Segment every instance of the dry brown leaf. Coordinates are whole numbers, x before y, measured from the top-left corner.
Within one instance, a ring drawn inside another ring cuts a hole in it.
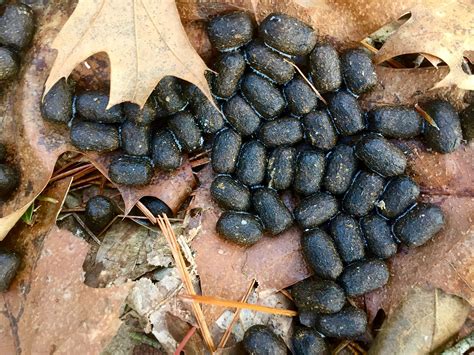
[[[110,1],[79,0],[78,5],[51,46],[59,52],[46,83],[46,93],[60,78],[67,78],[77,65],[92,55],[103,51],[108,55],[111,66],[111,81],[109,107],[122,102],[133,102],[143,106],[157,84],[165,76],[176,76],[197,85],[210,99],[211,95],[204,75],[207,67],[191,45],[182,26],[174,0],[163,0],[159,1],[147,0],[136,1],[134,0]]]

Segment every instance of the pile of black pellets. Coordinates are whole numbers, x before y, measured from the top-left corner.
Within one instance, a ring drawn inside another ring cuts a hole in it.
[[[216,229],[223,239],[245,246],[256,244],[264,234],[277,237],[295,224],[303,231],[301,242],[304,257],[315,276],[294,285],[292,292],[300,317],[293,338],[295,354],[328,352],[325,338],[356,338],[366,332],[367,320],[365,312],[349,303],[346,298],[359,296],[385,285],[389,278],[389,270],[384,260],[394,255],[401,243],[409,247],[420,247],[438,233],[446,223],[442,211],[436,205],[419,202],[420,188],[406,173],[407,158],[398,141],[420,137],[432,151],[451,153],[461,145],[463,128],[466,140],[472,139],[472,106],[462,114],[462,121],[450,102],[438,100],[422,103],[424,109],[433,119],[438,127],[430,126],[412,107],[384,106],[363,113],[357,98],[375,87],[378,79],[370,55],[362,48],[353,48],[340,53],[331,44],[318,40],[316,30],[296,19],[284,14],[271,14],[257,27],[246,12],[235,12],[212,18],[208,28],[210,41],[218,53],[209,80],[215,100],[214,105],[194,86],[171,76],[161,80],[143,109],[132,103],[124,103],[107,110],[108,95],[98,92],[76,92],[71,84],[62,79],[46,96],[42,106],[43,117],[48,121],[68,125],[72,144],[81,151],[118,152],[109,169],[110,179],[117,184],[142,185],[149,183],[155,169],[173,171],[181,166],[184,155],[211,149],[211,163],[216,176],[211,186],[211,196],[224,211],[217,222]],[[245,333],[244,346],[250,354],[265,349],[273,354],[286,353],[286,345],[266,326],[254,326]],[[296,207],[291,209],[280,198],[285,191],[292,194]],[[295,68],[295,64],[305,74],[304,78]],[[312,87],[324,98],[324,103]]]

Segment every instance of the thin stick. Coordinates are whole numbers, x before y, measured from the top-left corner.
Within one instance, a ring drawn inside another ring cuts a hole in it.
[[[70,186],[75,186],[94,181],[100,179],[100,177],[103,175],[98,174],[100,175],[94,175],[88,178],[84,179],[78,179]]]
[[[296,311],[292,310],[282,309],[269,307],[241,302],[235,301],[231,301],[215,297],[208,296],[194,295],[190,294],[180,296],[181,298],[195,301],[200,303],[231,308],[240,308],[278,315],[282,315],[292,317],[299,315]]]
[[[239,318],[241,310],[241,309],[237,308],[230,323],[225,332],[218,345],[218,348],[224,348],[232,331],[235,324]],[[250,295],[254,287],[255,283],[255,279],[252,279],[247,291],[243,297],[242,296],[241,302],[247,302],[248,298]]]
[[[85,208],[79,207],[76,208],[62,209],[60,213],[64,213],[79,212],[84,212],[85,210]]]
[[[436,123],[430,115],[417,104],[419,103],[415,103],[415,109],[430,125],[439,130],[439,128]]]
[[[294,300],[292,296],[287,290],[283,289],[279,291],[281,292],[281,293],[290,300],[293,301],[294,301]]]
[[[84,170],[93,169],[95,168],[91,165],[93,164],[87,164],[76,168],[69,170],[57,175],[52,177],[49,182],[53,182],[64,178],[75,174]]]
[[[92,239],[99,245],[101,245],[101,243],[100,241],[95,235],[85,224],[76,213],[72,213],[72,215],[74,218],[81,226]]]
[[[208,157],[206,157],[196,160],[190,162],[192,168],[193,168],[207,164],[211,161],[210,160]]]
[[[344,340],[334,349],[332,353],[335,355],[339,354],[342,350],[350,344],[350,340]]]
[[[150,221],[153,224],[157,224],[157,220],[156,218],[148,209],[142,202],[139,201],[135,204]]]
[[[297,65],[290,61],[284,58],[282,59],[294,67],[307,83],[315,93],[320,100],[327,106],[328,104],[327,102],[322,96],[319,92],[314,86],[306,77],[304,74]]]
[[[194,325],[193,327],[189,329],[189,330],[185,336],[179,344],[175,352],[174,351],[174,355],[180,355],[181,353],[184,349],[186,345],[189,340],[194,334],[197,328]]]
[[[168,218],[164,213],[163,216],[155,219],[163,233],[170,247],[175,263],[188,294],[192,295],[196,295],[192,282],[191,277],[188,271],[179,245],[175,234],[172,228]],[[193,301],[192,306],[198,324],[204,339],[211,353],[213,353],[215,348],[209,329],[207,325],[201,308],[199,304]],[[142,211],[146,216],[151,214],[144,205]],[[140,203],[138,201],[137,206],[141,209]]]

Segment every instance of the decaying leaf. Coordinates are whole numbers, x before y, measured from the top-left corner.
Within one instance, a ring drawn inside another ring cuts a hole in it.
[[[95,53],[104,52],[108,55],[111,65],[111,81],[109,107],[119,103],[129,101],[143,106],[154,88],[163,77],[168,75],[181,78],[194,84],[210,97],[210,92],[204,75],[207,67],[191,45],[182,26],[174,0],[164,0],[160,1],[144,0],[140,1],[126,0],[115,2],[87,0],[80,0],[71,16],[52,45],[58,54],[46,84],[46,92],[60,79],[68,76],[77,65]]]
[[[387,318],[371,346],[369,354],[392,354],[396,355],[409,354],[423,354],[432,353],[460,330],[469,313],[470,306],[466,301],[456,296],[447,294],[440,290],[436,289],[428,291],[418,288],[414,288],[403,302]]]

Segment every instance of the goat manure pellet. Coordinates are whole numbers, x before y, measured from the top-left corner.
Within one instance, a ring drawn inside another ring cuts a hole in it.
[[[331,119],[326,111],[320,110],[309,112],[302,120],[305,131],[307,141],[314,147],[323,150],[329,150],[333,148],[336,144],[337,140],[337,133],[334,127]]]
[[[137,105],[132,103],[123,103],[123,110],[127,121],[133,122],[138,125],[148,125],[152,124],[155,120],[158,114],[156,105],[149,100],[145,104],[143,108],[141,108]]]
[[[405,175],[401,176],[395,177],[388,182],[382,195],[376,205],[379,213],[385,217],[391,219],[398,217],[408,209],[415,204],[420,194],[420,187],[408,176]]]
[[[7,46],[19,50],[23,50],[30,43],[33,36],[35,27],[34,14],[31,8],[23,4],[17,4],[13,5],[7,5],[4,10],[0,19],[0,45]]]
[[[323,336],[314,329],[304,327],[300,326],[296,326],[293,333],[291,340],[293,346],[293,350],[295,355],[312,355],[310,354],[329,355],[330,353],[329,348]]]
[[[231,177],[227,175],[218,175],[213,181],[210,188],[211,195],[221,208],[225,210],[246,211],[250,209],[251,201],[251,195],[249,190],[247,187]]]
[[[225,116],[230,125],[241,135],[245,137],[252,135],[257,132],[260,126],[261,122],[260,116],[256,113],[253,109],[240,95],[236,94],[231,98],[224,104],[223,109]]]
[[[152,140],[151,146],[152,156],[152,160],[156,167],[165,171],[172,171],[178,169],[182,162],[182,155],[180,147],[178,144],[174,135],[170,130],[166,130],[156,132]]]
[[[296,208],[294,212],[296,221],[303,230],[314,228],[327,221],[335,215],[336,215],[339,209],[339,205],[337,199],[327,192],[318,192],[302,200]]]
[[[265,147],[259,141],[253,140],[242,145],[237,163],[236,171],[236,175],[239,181],[248,186],[254,186],[262,184],[265,178],[267,162],[267,153]]]
[[[341,275],[339,280],[347,295],[351,297],[359,296],[379,288],[386,284],[389,278],[389,271],[387,265],[381,260],[374,259],[376,260],[360,261],[356,262],[346,267]]]
[[[340,58],[335,48],[329,44],[322,43],[315,46],[309,57],[310,71],[311,77],[316,88],[320,93],[332,92],[337,90],[340,88],[342,80]]]
[[[397,244],[392,236],[391,227],[386,219],[374,213],[364,217],[361,220],[361,225],[368,248],[373,255],[379,258],[384,259],[388,258],[396,254],[397,250]]]
[[[223,213],[218,220],[216,226],[217,232],[225,239],[238,244],[248,246],[252,245],[259,241],[263,235],[263,228],[259,220],[251,214],[243,212],[228,211]]]
[[[355,261],[363,259],[365,256],[365,244],[363,235],[358,221],[354,218],[343,213],[340,213],[330,221],[330,231],[337,249],[343,262],[349,264]]]
[[[213,93],[216,97],[224,99],[230,98],[237,90],[241,78],[245,71],[246,63],[243,55],[239,52],[231,52],[229,53],[223,53],[217,60],[215,64],[215,70],[217,73],[211,81]]]
[[[366,50],[359,48],[351,49],[344,52],[341,57],[341,61],[342,75],[347,86],[350,91],[357,95],[364,93],[372,89],[377,83],[377,77],[374,66],[370,57]]]
[[[318,280],[306,279],[294,285],[291,290],[292,295],[296,306],[299,310],[314,311],[320,313],[331,313],[340,312],[346,301],[344,290],[335,282],[330,280]]]
[[[120,147],[120,136],[118,126],[114,125],[83,121],[73,121],[70,131],[70,136],[72,145],[82,151],[93,151],[101,153],[114,151]]]
[[[267,170],[267,175],[268,187],[278,190],[285,190],[289,188],[293,182],[294,174],[294,169],[296,154],[296,149],[292,147],[278,147],[269,155]]]
[[[422,133],[423,125],[423,119],[417,111],[413,108],[398,106],[386,106],[377,108],[368,113],[369,130],[379,133],[388,138],[396,138],[403,139],[414,138]]]
[[[151,127],[148,125],[139,125],[132,121],[125,121],[121,126],[121,145],[123,149],[127,154],[131,155],[146,156],[150,154],[151,144]]]
[[[263,144],[267,147],[274,147],[284,145],[293,145],[297,143],[303,139],[303,130],[299,119],[292,117],[285,117],[270,121],[263,124],[260,130],[260,138]]]
[[[353,147],[339,143],[332,151],[327,160],[326,167],[326,171],[323,180],[323,187],[335,195],[340,195],[345,193],[351,184],[352,180],[358,169],[359,164],[354,152]]]
[[[121,105],[116,105],[107,110],[109,99],[108,95],[94,91],[92,92],[86,92],[77,96],[76,103],[76,108],[78,115],[87,121],[101,123],[105,123],[109,124],[114,123],[120,123],[124,122],[126,118],[123,114]]]
[[[149,184],[153,175],[153,169],[151,161],[148,157],[136,156],[130,156],[124,155],[116,158],[112,161],[109,167],[109,176],[112,182],[117,184],[137,186]]]
[[[174,114],[184,109],[188,103],[186,96],[183,92],[183,86],[179,79],[171,76],[167,76],[162,79],[155,88],[154,94],[158,102],[169,115]]]
[[[3,82],[8,81],[14,78],[18,73],[20,68],[19,61],[16,54],[7,48],[0,47],[0,81]]]
[[[211,155],[211,163],[214,173],[229,174],[234,172],[236,167],[242,142],[242,137],[233,130],[229,128],[225,128],[218,132],[214,138]]]
[[[73,108],[73,94],[71,88],[65,79],[62,79],[57,82],[45,96],[41,104],[41,112],[43,118],[52,122],[62,123],[66,124],[71,120]]]
[[[200,130],[196,123],[194,118],[192,114],[188,112],[184,111],[175,114],[170,118],[168,123],[169,129],[173,132],[184,152],[190,153],[195,151],[201,148],[203,144],[203,138]]]
[[[288,107],[290,111],[293,115],[300,116],[305,115],[309,113],[317,107],[318,102],[317,97],[315,93],[307,82],[303,78],[297,77],[288,82],[287,84],[283,89],[284,94],[287,101]]]
[[[339,91],[331,96],[329,103],[329,107],[335,126],[340,134],[344,136],[349,135],[353,135],[362,131],[366,128],[366,126],[362,112],[356,98],[349,93],[344,91]]]
[[[295,167],[293,187],[295,192],[303,196],[310,195],[317,192],[320,188],[325,168],[325,157],[323,153],[315,150],[305,150],[300,152],[297,158]]]
[[[253,22],[249,14],[243,11],[241,12],[235,12],[224,15],[214,17],[209,23],[208,32],[211,43],[218,51],[226,51],[236,49],[250,42],[253,36],[254,28]]]
[[[151,196],[145,196],[140,199],[140,201],[152,214],[152,215],[156,217],[161,216],[164,214],[170,218],[171,218],[175,215],[174,214],[170,207],[163,201],[155,197]],[[132,209],[132,213],[133,215],[133,211]]]
[[[267,231],[272,235],[276,235],[285,231],[291,227],[293,223],[293,216],[275,191],[269,188],[263,188],[263,187],[255,190],[252,196],[252,203],[257,214],[260,218],[266,231]]]
[[[335,338],[346,338],[350,339],[362,335],[367,330],[367,316],[364,311],[351,305],[346,305],[340,312],[331,314],[323,314],[317,317],[315,327],[319,332],[325,336]]]
[[[374,207],[377,200],[383,191],[384,185],[384,179],[377,174],[364,171],[361,171],[355,178],[353,182],[343,198],[343,207],[346,212],[356,217],[360,217],[369,213]]]
[[[197,123],[202,133],[207,134],[213,134],[220,130],[224,125],[224,119],[221,113],[197,87],[193,86],[189,89],[190,95],[191,109],[193,113]]]
[[[247,329],[245,333],[242,341],[243,347],[247,354],[263,354],[282,355],[286,355],[288,351],[284,341],[278,336],[268,327],[264,325],[254,325]]]
[[[113,200],[105,196],[101,195],[97,195],[92,197],[87,201],[85,211],[85,222],[87,226],[91,231],[95,233],[99,233],[106,228],[118,213],[118,208]]]

